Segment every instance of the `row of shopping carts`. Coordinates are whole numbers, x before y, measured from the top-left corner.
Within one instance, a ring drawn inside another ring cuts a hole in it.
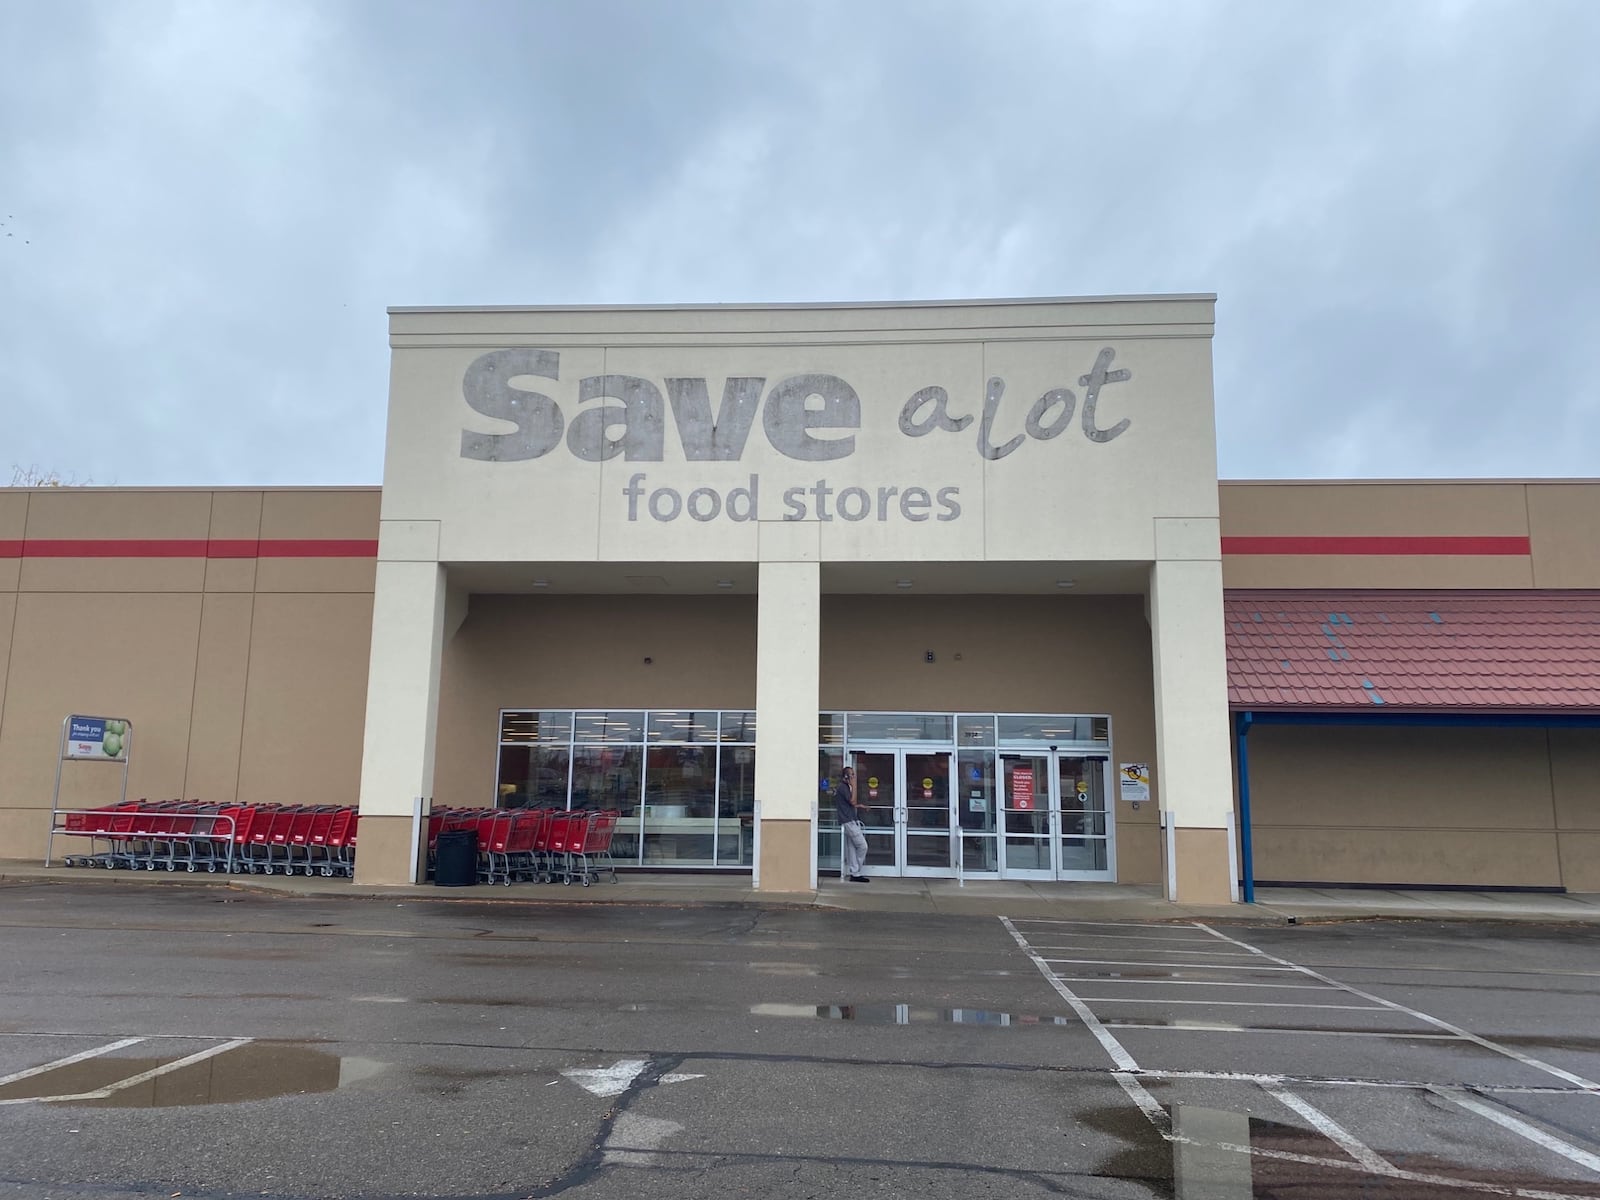
[[[60,812],[51,834],[88,839],[88,852],[66,855],[66,866],[129,870],[320,875],[324,877],[353,877],[359,817],[354,806],[251,804],[216,805],[176,800],[153,803],[141,799],[89,810]]]
[[[477,878],[480,883],[509,885],[515,881],[578,883],[586,887],[608,874],[614,884],[618,879],[611,848],[619,812],[611,810],[568,811],[551,809],[490,810],[463,808],[435,808],[430,815],[428,832],[429,870],[433,869],[440,834],[472,831],[477,837]]]

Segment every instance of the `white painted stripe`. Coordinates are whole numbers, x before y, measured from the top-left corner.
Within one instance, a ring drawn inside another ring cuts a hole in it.
[[[1053,963],[1099,965],[1114,965],[1169,968],[1179,968],[1187,970],[1232,970],[1285,972],[1300,970],[1294,966],[1278,967],[1266,967],[1242,964],[1184,963],[1168,963],[1128,960],[1114,960],[1067,958],[1041,958],[1044,962]]]
[[[1283,1104],[1310,1122],[1315,1130],[1333,1141],[1355,1161],[1370,1171],[1381,1174],[1387,1174],[1396,1169],[1332,1118],[1302,1098],[1279,1086],[1268,1085],[1264,1089]]]
[[[53,1103],[105,1099],[119,1092],[159,1077],[179,1070],[250,1043],[253,1039],[243,1038],[231,1040],[205,1049],[89,1092],[75,1094],[47,1096],[12,1100],[0,1100],[0,1106],[26,1103]]]
[[[1138,1078],[1125,1072],[1115,1071],[1113,1076],[1125,1092],[1151,1123],[1166,1136],[1170,1135],[1171,1123],[1169,1114],[1153,1097]]]
[[[1096,983],[1180,987],[1208,986],[1234,988],[1262,988],[1286,990],[1340,990],[1321,984],[1300,984],[1203,980],[1155,979],[1125,978],[1114,972],[1108,972],[1096,976],[1080,977],[1056,976],[1064,982]]]
[[[1089,1031],[1104,1048],[1116,1066],[1123,1071],[1138,1071],[1138,1064],[1116,1038],[1109,1033],[1087,1005],[1051,971],[1009,920],[1002,916],[1001,923],[1054,989],[1070,1006]]]
[[[1483,1182],[1456,1177],[1436,1175],[1394,1168],[1381,1172],[1384,1177],[1451,1190],[1467,1191],[1490,1195],[1512,1197],[1522,1200],[1577,1200],[1574,1194]],[[1350,1161],[1245,1145],[1214,1142],[1214,1147],[1260,1158],[1344,1171],[1370,1173],[1367,1168]],[[1162,1133],[1166,1141],[1177,1142],[1180,1134]]]
[[[1219,939],[1251,951],[1261,957],[1292,968],[1306,975],[1364,999],[1378,1003],[1471,1042],[1590,1091],[1600,1091],[1600,1084],[1586,1078],[1487,1039],[1441,1019],[1341,982],[1312,969],[1300,966],[1221,933],[1202,922],[1195,922],[1196,926]]]
[[[1247,959],[1253,957],[1245,952],[1228,952],[1211,949],[1201,950],[1185,950],[1151,949],[1140,947],[1107,947],[1068,945],[1060,946],[1037,946],[1033,948],[1041,953],[1051,953],[1059,951],[1098,952],[1112,952],[1123,951],[1131,953],[1166,955],[1201,955],[1211,957],[1229,957]]]
[[[1250,1028],[1214,1023],[1175,1021],[1168,1023],[1141,1023],[1128,1021],[1110,1020],[1104,1023],[1110,1028],[1164,1031],[1231,1033],[1276,1036],[1332,1036],[1408,1040],[1457,1040],[1454,1035],[1442,1033],[1341,1030],[1326,1030],[1291,1028]]]
[[[1077,926],[1103,928],[1130,928],[1146,930],[1160,928],[1179,930],[1182,926],[1165,926],[1157,924],[1148,924],[1129,922],[1108,922],[1073,920],[1016,918],[1013,925],[1035,924]],[[1010,920],[1008,917],[1001,920]]]
[[[139,1043],[145,1039],[134,1037],[120,1040],[40,1065],[0,1077],[0,1086],[6,1085],[62,1068]]]
[[[1572,1145],[1501,1109],[1478,1100],[1459,1089],[1439,1086],[1433,1086],[1430,1091],[1468,1111],[1474,1113],[1543,1148],[1560,1155],[1600,1176],[1600,1156]]]
[[[1088,939],[1146,942],[1184,943],[1191,945],[1209,945],[1205,938],[1195,935],[1179,937],[1170,937],[1116,933],[1112,934],[1088,932],[1083,930],[1062,930],[1058,931],[1035,931],[1042,935],[1048,932]]]
[[[1260,1074],[1199,1070],[1168,1070],[1146,1068],[1139,1072],[1140,1078],[1154,1080],[1232,1081],[1265,1084],[1290,1083],[1309,1086],[1424,1091],[1435,1085],[1413,1080],[1383,1080],[1328,1077]],[[1578,1089],[1553,1085],[1476,1085],[1475,1090],[1483,1093],[1547,1095],[1596,1098],[1596,1094]]]
[[[1084,1000],[1091,1004],[1114,1003],[1215,1006],[1261,1008],[1282,1008],[1347,1011],[1389,1011],[1381,1006],[1369,1005],[1340,1005],[1297,1002],[1241,1001],[1187,999],[1176,999],[1161,997],[1115,997],[1085,996]]]
[[[206,1049],[109,1085],[92,1094],[94,1099],[104,1097],[187,1067],[251,1043],[252,1038],[237,1038]]]

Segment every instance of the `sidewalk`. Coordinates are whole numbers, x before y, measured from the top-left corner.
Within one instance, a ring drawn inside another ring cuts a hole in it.
[[[372,887],[337,879],[91,870],[43,866],[36,862],[0,861],[0,886],[27,883],[227,888],[289,898],[457,901],[539,904],[599,903],[680,906],[743,906],[893,913],[1099,921],[1168,922],[1201,919],[1268,923],[1389,919],[1600,923],[1600,894],[1403,891],[1366,889],[1259,888],[1255,905],[1201,906],[1168,903],[1155,885],[1006,882],[876,878],[869,884],[851,884],[824,876],[816,892],[781,894],[754,892],[747,876],[683,875],[633,875],[588,887],[530,884],[449,889],[432,886]]]

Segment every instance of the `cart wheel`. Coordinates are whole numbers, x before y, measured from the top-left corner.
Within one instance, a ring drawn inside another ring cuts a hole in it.
[[[591,885],[591,881],[587,876],[582,879],[582,887],[587,888]]]
[[[186,869],[188,873],[195,873],[197,870],[197,866],[193,863],[188,863]]]

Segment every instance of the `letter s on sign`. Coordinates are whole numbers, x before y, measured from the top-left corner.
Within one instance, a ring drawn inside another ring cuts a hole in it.
[[[463,395],[469,407],[482,415],[515,424],[515,432],[494,435],[462,430],[460,457],[482,461],[519,461],[542,457],[560,443],[564,422],[560,407],[547,395],[510,386],[512,380],[520,376],[534,376],[555,380],[559,378],[559,352],[519,348],[495,351],[480,356],[469,365],[463,377]]]

